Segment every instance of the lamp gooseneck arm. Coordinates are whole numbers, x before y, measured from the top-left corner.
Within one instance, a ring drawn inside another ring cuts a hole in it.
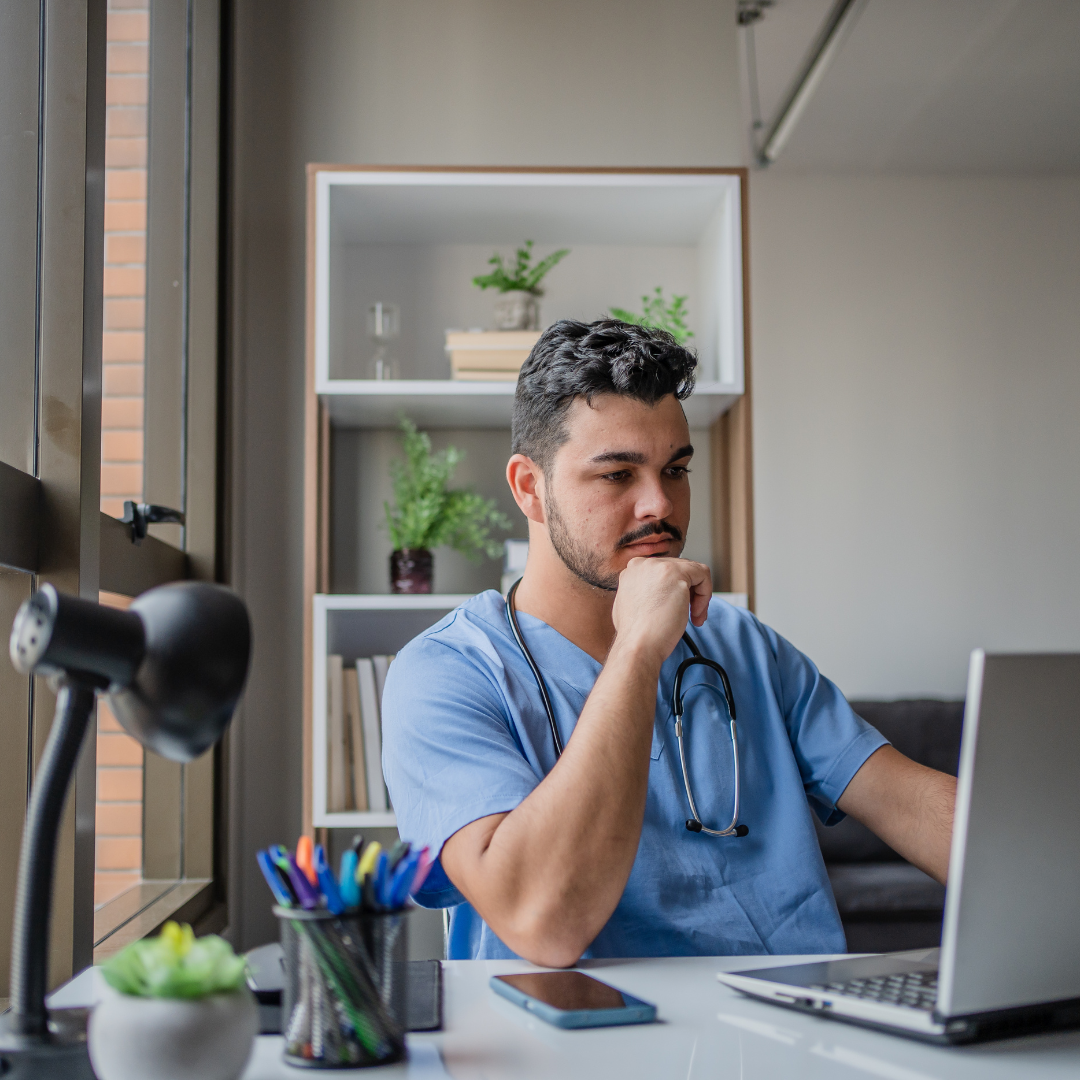
[[[53,724],[32,786],[20,856],[13,930],[11,973],[11,1005],[15,1030],[25,1035],[48,1037],[46,1003],[50,922],[56,847],[65,798],[94,705],[95,687],[72,676],[61,681]]]

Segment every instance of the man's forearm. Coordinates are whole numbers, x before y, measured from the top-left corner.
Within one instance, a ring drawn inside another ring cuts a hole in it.
[[[621,896],[637,853],[645,806],[660,657],[616,642],[579,718],[574,732],[555,768],[513,812],[491,821],[490,834],[477,850],[478,872],[458,875],[473,886],[462,890],[502,941],[521,955],[551,966],[573,965],[609,918]],[[454,880],[454,837],[444,849],[444,866]],[[470,857],[463,844],[462,857]]]
[[[867,759],[838,801],[839,808],[864,824],[902,856],[943,884],[948,875],[956,785],[955,778],[912,761],[890,746],[883,746]]]

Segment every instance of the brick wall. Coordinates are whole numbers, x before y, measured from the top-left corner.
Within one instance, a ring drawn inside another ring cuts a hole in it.
[[[109,0],[108,36],[103,368],[101,510],[120,517],[125,499],[142,499],[144,330],[146,237],[148,57],[149,12],[145,0]],[[104,701],[98,708],[95,903],[101,904],[141,879],[142,833],[143,750],[140,744],[124,732]],[[125,598],[103,594],[102,602],[126,607]]]
[[[108,71],[107,78],[104,309],[101,510],[120,517],[125,499],[140,500],[142,491],[143,423],[143,378],[146,238],[148,55],[149,13],[144,0],[110,0],[108,18]]]

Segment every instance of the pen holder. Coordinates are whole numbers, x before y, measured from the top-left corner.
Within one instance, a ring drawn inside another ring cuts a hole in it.
[[[365,913],[338,916],[326,911],[274,907],[274,914],[279,918],[285,970],[282,1017],[285,1042],[284,1058],[289,1064],[314,1068],[353,1068],[391,1063],[405,1058],[407,929],[407,912]]]

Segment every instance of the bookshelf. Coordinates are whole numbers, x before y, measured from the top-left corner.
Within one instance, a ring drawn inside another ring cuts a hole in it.
[[[370,489],[340,483],[342,465],[334,462],[334,445],[369,446],[376,433],[392,430],[402,412],[426,430],[508,434],[514,383],[452,380],[444,345],[446,330],[489,326],[494,297],[470,285],[493,249],[508,252],[524,239],[534,239],[539,256],[564,245],[572,252],[545,281],[541,326],[563,317],[593,320],[613,306],[637,308],[641,296],[661,284],[668,295],[689,293],[690,323],[700,362],[697,390],[684,406],[709,478],[706,490],[695,492],[695,516],[707,523],[707,544],[718,588],[731,600],[753,607],[753,555],[747,273],[747,173],[740,169],[448,168],[308,165],[304,519],[305,683],[304,732],[304,829],[392,827],[393,813],[327,812],[326,655],[339,653],[347,659],[395,651],[470,595],[373,596],[372,560],[385,560],[372,527],[354,541],[368,561],[364,580],[346,581],[336,570],[343,524],[372,522],[382,511]],[[401,334],[393,347],[403,378],[381,381],[367,378],[366,308],[378,300],[400,306]],[[350,467],[370,472],[377,467],[367,459]],[[358,434],[369,441],[342,442]]]
[[[314,685],[312,745],[313,751],[313,826],[332,828],[392,827],[396,824],[393,812],[351,811],[333,812],[327,811],[327,682],[327,657],[332,654],[341,655],[347,663],[361,657],[395,653],[411,640],[470,597],[461,595],[438,594],[409,596],[317,594],[313,599],[313,661]]]

